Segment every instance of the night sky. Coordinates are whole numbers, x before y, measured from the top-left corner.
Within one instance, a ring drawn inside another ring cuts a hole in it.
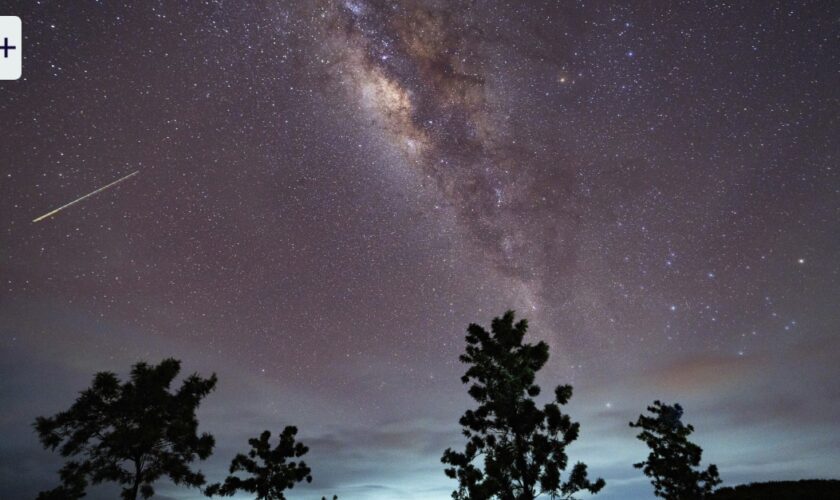
[[[0,498],[27,498],[58,483],[59,456],[42,450],[30,422],[67,408],[97,370],[126,374],[131,363],[177,357],[186,372],[217,373],[221,382],[200,408],[200,428],[217,436],[216,452],[201,468],[213,480],[221,479],[232,456],[263,430],[297,424],[315,480],[291,498],[440,499],[455,489],[439,461],[444,448],[461,446],[457,419],[470,405],[458,360],[468,322],[485,324],[511,307],[530,321],[532,341],[549,341],[552,356],[541,383],[572,383],[576,391],[567,411],[583,425],[581,437],[568,452],[608,482],[599,499],[652,498],[652,487],[632,465],[647,453],[627,424],[655,399],[682,403],[707,463],[718,463],[724,483],[837,476],[840,465],[840,27],[839,2],[528,1],[262,1],[250,2],[19,2],[0,9],[24,20],[23,78],[0,85]],[[140,173],[39,223],[32,219],[134,171]],[[198,498],[199,492],[160,484],[161,498]],[[89,498],[113,498],[113,490],[98,487]]]

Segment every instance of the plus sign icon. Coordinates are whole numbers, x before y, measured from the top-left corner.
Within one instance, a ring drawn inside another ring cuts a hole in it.
[[[0,16],[0,80],[15,80],[19,79],[21,75],[22,57],[22,27],[20,18],[16,16]]]

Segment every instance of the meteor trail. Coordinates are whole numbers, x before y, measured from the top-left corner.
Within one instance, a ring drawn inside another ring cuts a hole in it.
[[[39,217],[35,218],[32,222],[34,223],[43,220],[56,214],[62,210],[71,206],[83,200],[109,188],[139,173],[139,170],[138,170],[93,191],[51,211]]]

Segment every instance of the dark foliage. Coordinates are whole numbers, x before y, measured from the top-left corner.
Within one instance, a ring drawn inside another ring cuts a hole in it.
[[[155,367],[142,362],[134,365],[128,382],[122,384],[114,373],[104,372],[96,374],[91,387],[82,392],[70,409],[51,417],[38,417],[34,425],[44,448],[58,450],[63,457],[73,457],[60,470],[62,486],[39,495],[39,499],[73,499],[83,497],[88,484],[115,482],[122,486],[122,499],[149,498],[155,493],[152,484],[164,475],[177,484],[201,486],[205,477],[189,467],[196,458],[205,459],[212,453],[214,438],[208,434],[197,435],[197,421],[195,412],[201,401],[216,385],[216,376],[204,379],[195,374],[186,378],[177,392],[171,394],[169,387],[180,371],[180,361],[168,358]]]
[[[222,484],[214,484],[206,489],[207,496],[219,495],[224,496],[232,496],[239,491],[255,494],[259,500],[285,500],[284,491],[293,488],[295,484],[303,481],[312,482],[311,469],[302,461],[287,461],[287,459],[298,459],[308,452],[308,448],[295,440],[297,428],[288,425],[280,435],[278,445],[272,449],[269,442],[271,435],[266,429],[258,438],[249,439],[252,448],[247,455],[239,454],[234,458],[230,466],[230,474]],[[233,474],[244,471],[249,476],[243,479]]]
[[[444,473],[459,481],[459,489],[452,493],[454,499],[473,499],[530,500],[544,493],[552,498],[568,498],[580,491],[598,492],[605,484],[602,479],[590,483],[585,464],[576,463],[565,482],[561,480],[561,473],[567,466],[566,446],[578,437],[580,427],[559,409],[572,397],[572,387],[567,385],[556,387],[553,401],[540,408],[533,399],[540,394],[540,387],[534,383],[536,373],[544,366],[549,357],[547,344],[540,342],[535,345],[521,343],[528,327],[525,319],[514,324],[514,312],[508,311],[503,317],[493,319],[490,333],[474,323],[468,327],[466,352],[459,359],[470,366],[461,381],[472,384],[468,392],[479,405],[477,409],[468,411],[459,419],[468,442],[463,453],[447,449],[441,461],[449,466]],[[483,459],[483,467],[477,466],[475,461]]]
[[[718,500],[834,500],[840,497],[840,480],[801,480],[799,481],[786,481],[757,483],[721,488],[714,492],[709,498]]]
[[[667,405],[657,401],[646,409],[653,415],[640,415],[635,423],[631,422],[629,426],[642,429],[637,438],[646,443],[651,450],[646,461],[634,464],[636,468],[643,469],[645,475],[650,477],[655,490],[655,495],[670,500],[690,500],[707,498],[717,484],[721,484],[716,465],[710,465],[705,471],[699,469],[703,449],[687,439],[694,430],[693,426],[682,424],[683,409],[679,404]]]
[[[40,492],[37,497],[37,500],[74,500],[82,498],[86,495],[85,491],[87,484],[87,480],[82,475],[65,474],[63,470],[61,474],[63,485],[51,490]]]

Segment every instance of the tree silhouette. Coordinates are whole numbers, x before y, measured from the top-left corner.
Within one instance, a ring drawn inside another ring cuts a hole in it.
[[[666,405],[657,400],[646,409],[652,416],[640,415],[635,423],[630,422],[630,427],[643,429],[636,437],[646,443],[651,450],[646,461],[634,464],[635,468],[643,469],[645,475],[649,476],[654,487],[656,496],[671,500],[691,500],[707,498],[721,481],[719,477],[717,468],[713,463],[704,471],[698,470],[703,450],[687,438],[694,430],[693,426],[682,424],[683,408],[678,404]]]
[[[304,461],[286,461],[290,458],[295,459],[303,456],[308,452],[308,448],[295,440],[297,428],[293,426],[286,426],[280,435],[278,445],[272,449],[269,442],[271,434],[267,429],[257,438],[248,439],[252,448],[247,455],[239,454],[232,460],[229,470],[230,474],[222,484],[213,484],[205,490],[207,496],[219,495],[224,496],[233,496],[238,490],[254,494],[258,500],[285,500],[284,491],[293,488],[295,484],[303,481],[312,482],[311,470]],[[234,475],[239,471],[248,473],[249,477],[243,479]]]
[[[40,492],[37,497],[37,500],[76,500],[85,496],[85,490],[87,485],[87,481],[83,475],[74,470],[70,470],[66,472],[62,469],[61,473],[62,485],[51,490]]]
[[[572,387],[566,384],[555,388],[555,400],[539,408],[533,399],[540,394],[540,387],[534,383],[535,375],[549,359],[547,343],[541,342],[535,345],[521,343],[528,327],[525,319],[514,324],[514,311],[508,311],[503,317],[492,319],[491,334],[475,323],[468,326],[466,351],[459,359],[470,366],[461,380],[466,384],[472,382],[468,392],[479,404],[478,409],[466,411],[459,421],[468,440],[464,453],[446,449],[441,462],[451,465],[444,472],[451,478],[459,480],[459,489],[451,493],[454,499],[470,499],[531,500],[544,493],[553,498],[570,498],[578,491],[598,492],[606,484],[602,479],[589,482],[585,463],[576,463],[565,482],[561,481],[561,473],[567,466],[566,446],[578,437],[580,427],[559,409],[572,397]],[[483,469],[473,462],[483,457]]]
[[[176,393],[170,393],[169,387],[180,371],[180,361],[168,358],[155,367],[142,362],[132,366],[129,382],[121,383],[115,374],[108,372],[97,373],[90,388],[82,392],[70,409],[51,417],[37,417],[34,426],[44,447],[51,450],[58,450],[63,457],[73,457],[60,470],[62,486],[40,494],[39,499],[73,499],[83,497],[89,483],[115,482],[124,487],[121,495],[123,499],[149,498],[155,493],[152,484],[162,476],[167,476],[176,484],[199,486],[205,482],[202,473],[191,470],[190,465],[196,458],[205,459],[212,453],[214,438],[208,434],[197,435],[198,424],[195,413],[202,399],[214,389],[217,380],[215,374],[206,380],[194,374],[186,378]]]

